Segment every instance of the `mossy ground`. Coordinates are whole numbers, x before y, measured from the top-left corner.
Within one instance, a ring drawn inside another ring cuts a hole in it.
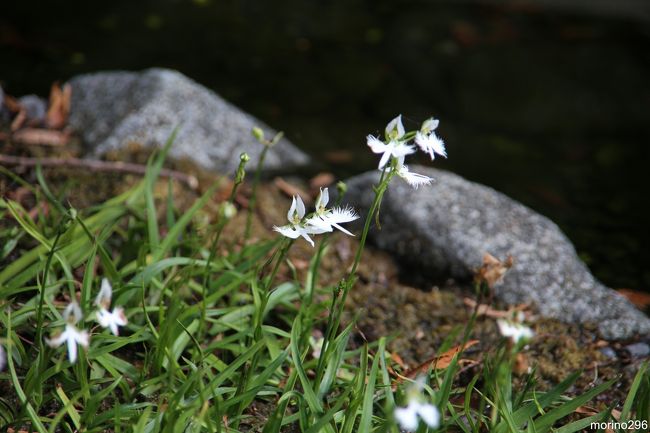
[[[404,371],[414,367],[436,355],[442,344],[452,336],[451,343],[458,344],[473,311],[462,300],[475,297],[471,282],[444,281],[414,287],[404,281],[414,281],[413,277],[402,278],[403,273],[413,271],[403,269],[385,253],[368,247],[364,253],[357,284],[347,300],[348,312],[347,320],[357,320],[352,344],[376,340],[383,336],[390,336],[389,349],[403,361]],[[556,384],[574,371],[583,370],[582,376],[570,393],[579,394],[599,383],[620,376],[619,385],[598,397],[601,408],[614,402],[623,400],[641,361],[624,357],[606,358],[600,350],[606,346],[619,350],[621,344],[602,341],[593,327],[568,325],[552,320],[536,317],[534,311],[528,311],[536,337],[524,351],[519,370],[535,369],[539,388],[544,389]],[[108,199],[134,186],[140,180],[140,176],[87,171],[62,167],[43,168],[44,177],[55,194],[76,208],[83,209]],[[263,182],[258,192],[258,204],[252,224],[252,240],[273,237],[272,225],[284,223],[290,199],[271,182]],[[330,239],[319,275],[322,285],[335,285],[351,264],[358,240],[335,233]],[[171,184],[174,206],[186,210],[217,177],[186,162],[172,162],[167,166],[194,174],[200,181],[197,191],[162,178],[155,189],[164,201]],[[500,339],[494,319],[484,316],[477,319],[472,335],[479,343],[468,349],[461,358],[476,361],[467,363],[466,374],[461,374],[458,385],[462,386],[464,378],[471,378],[481,369],[484,353],[497,345]],[[19,202],[27,209],[47,213],[47,206],[26,188],[3,173],[0,177],[0,193]],[[292,248],[289,260],[291,264],[281,269],[279,279],[305,278],[309,262],[316,250],[300,239]],[[245,206],[251,194],[250,184],[244,184],[236,200],[240,211],[227,226],[222,238],[225,246],[237,248],[246,223]],[[219,202],[225,200],[233,184],[225,178],[213,199],[198,215],[196,225],[199,230],[206,230],[217,214]],[[5,149],[29,156],[53,154],[60,156],[76,156],[81,150],[77,147],[66,149],[17,149],[10,146]],[[136,145],[119,154],[112,154],[109,158],[144,163],[148,154]],[[11,169],[31,185],[37,185],[35,169]],[[256,407],[251,409],[256,417],[264,418],[268,408]],[[12,226],[14,222],[7,218],[0,220],[0,228]],[[11,254],[0,265],[6,264],[12,260]],[[504,305],[496,304],[495,309],[507,309]],[[28,244],[32,241],[24,237],[20,241]]]

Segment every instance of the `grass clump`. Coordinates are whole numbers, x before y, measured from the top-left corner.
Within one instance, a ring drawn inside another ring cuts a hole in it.
[[[580,431],[597,422],[647,419],[650,385],[647,363],[638,372],[620,411],[614,401],[586,416],[575,416],[586,404],[615,384],[614,380],[602,381],[579,395],[567,395],[581,374],[569,371],[562,381],[541,391],[535,383],[535,368],[518,373],[518,356],[525,351],[526,340],[497,339],[469,375],[461,355],[471,345],[477,323],[477,310],[469,318],[466,326],[445,322],[447,332],[436,351],[440,356],[415,368],[407,366],[390,346],[396,341],[386,328],[367,338],[356,330],[357,322],[345,308],[358,298],[359,277],[372,279],[372,272],[363,268],[364,246],[370,225],[377,220],[383,195],[395,175],[418,187],[428,182],[403,166],[403,157],[415,149],[408,142],[419,136],[431,153],[446,154],[432,135],[437,123],[429,119],[420,131],[406,133],[396,118],[386,130],[386,142],[372,141],[371,149],[383,155],[382,175],[358,243],[335,278],[322,272],[333,270],[327,258],[338,245],[331,231],[352,215],[347,209],[318,207],[315,214],[306,214],[297,203],[279,237],[257,237],[251,206],[245,216],[236,206],[237,191],[243,183],[247,159],[244,155],[233,182],[217,179],[189,205],[180,209],[173,199],[173,187],[161,188],[158,177],[173,136],[163,151],[150,159],[145,179],[99,205],[75,210],[51,189],[37,169],[38,186],[28,184],[13,173],[6,174],[31,192],[37,205],[29,210],[10,198],[0,200],[0,217],[16,222],[0,230],[0,303],[0,344],[8,362],[0,376],[0,427],[45,432],[65,431],[210,432],[397,432],[402,427],[413,431],[514,432]],[[46,341],[69,326],[88,331],[91,341],[79,344],[74,359],[64,348],[50,347]],[[98,309],[108,313],[122,307],[125,318],[116,331],[96,321]],[[302,264],[290,252],[304,247],[295,235],[322,236]],[[96,301],[103,277],[112,284],[112,298]],[[256,174],[252,194],[263,207],[268,200]],[[489,278],[476,283],[479,296],[488,290]],[[77,304],[81,314],[66,314],[66,306]],[[237,223],[243,230],[226,230]],[[409,294],[418,303],[423,295]]]

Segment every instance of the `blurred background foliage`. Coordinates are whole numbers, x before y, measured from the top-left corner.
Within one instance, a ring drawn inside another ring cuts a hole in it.
[[[84,72],[111,69],[141,69],[157,65],[177,69],[279,129],[340,177],[372,168],[376,160],[365,148],[365,134],[378,133],[387,120],[402,112],[409,127],[415,127],[431,113],[442,119],[440,134],[446,139],[450,159],[434,164],[496,188],[552,218],[567,233],[596,276],[610,286],[650,290],[647,172],[650,116],[650,7],[645,1],[623,0],[615,2],[571,0],[473,1],[437,1],[337,0],[321,2],[294,0],[275,2],[259,1],[173,0],[54,1],[4,0],[0,17],[0,82],[9,94],[47,93],[51,83]]]

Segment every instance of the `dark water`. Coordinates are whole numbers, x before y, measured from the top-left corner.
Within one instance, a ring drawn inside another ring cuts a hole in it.
[[[180,1],[130,1],[92,2],[75,0],[62,2],[5,1],[0,16],[0,81],[10,94],[47,93],[50,83],[82,72],[109,69],[140,69],[158,65],[178,69],[284,132],[297,144],[330,165],[330,169],[342,176],[374,167],[375,159],[365,148],[365,134],[380,131],[388,119],[402,112],[408,125],[416,128],[430,113],[442,119],[440,130],[448,145],[449,161],[435,161],[435,165],[497,188],[555,220],[567,233],[595,274],[610,286],[650,290],[650,263],[647,193],[650,132],[650,9],[644,1],[627,0],[612,3],[575,1],[589,8],[572,7],[573,1],[540,0],[536,2],[410,1],[399,2],[342,0],[325,2]]]

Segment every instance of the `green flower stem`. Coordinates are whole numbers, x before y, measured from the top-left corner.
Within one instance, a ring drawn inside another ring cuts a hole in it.
[[[349,273],[348,277],[341,281],[337,287],[333,295],[332,308],[332,313],[329,318],[321,351],[322,355],[319,360],[314,383],[317,388],[324,373],[325,361],[329,358],[333,340],[336,338],[348,293],[356,280],[356,274],[366,242],[370,227],[372,221],[378,214],[383,197],[395,173],[396,161],[394,157],[391,165],[392,169],[389,171],[385,167],[375,188],[375,197],[366,218],[364,226],[353,264]]]
[[[205,324],[207,316],[207,304],[209,271],[211,263],[216,255],[218,244],[222,233],[229,219],[222,216],[217,224],[216,233],[215,237],[211,245],[208,258],[205,265],[202,284],[202,289],[201,316],[197,335],[202,336],[205,331]],[[240,154],[240,162],[237,169],[230,195],[227,201],[230,205],[233,205],[238,188],[243,183],[245,176],[245,165],[250,160],[246,153]]]
[[[252,220],[255,209],[257,194],[257,189],[259,185],[260,181],[262,168],[268,151],[270,147],[265,145],[261,153],[255,172],[254,180],[253,180],[251,196],[249,201],[248,208],[247,217],[244,235],[244,239],[245,243],[249,239],[252,225]]]
[[[302,328],[303,332],[301,337],[299,347],[302,351],[307,343],[308,343],[313,324],[313,316],[309,310],[312,306],[314,293],[316,289],[321,261],[323,255],[331,236],[328,232],[320,243],[316,254],[310,266],[310,277],[307,285],[303,302],[303,308],[301,308],[299,314],[303,316]],[[346,190],[341,188],[335,202],[335,207],[341,206],[340,205]]]
[[[40,295],[37,312],[36,337],[38,343],[40,358],[43,359],[43,340],[42,336],[43,324],[43,305],[45,301],[45,294],[48,276],[52,261],[57,249],[58,243],[61,237],[66,231],[69,219],[65,216],[58,227],[57,232],[49,252],[46,262],[42,281],[40,285]],[[74,293],[70,294],[73,296],[72,300],[74,300]]]

